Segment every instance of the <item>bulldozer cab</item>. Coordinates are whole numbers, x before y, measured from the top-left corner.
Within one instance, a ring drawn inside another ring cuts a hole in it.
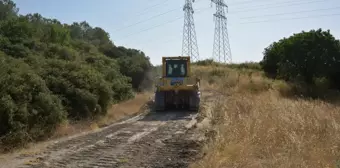
[[[163,77],[168,78],[187,77],[191,76],[190,75],[190,57],[163,57]]]

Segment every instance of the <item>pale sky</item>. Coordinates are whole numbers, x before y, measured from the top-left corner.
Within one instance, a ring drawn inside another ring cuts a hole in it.
[[[151,58],[151,62],[155,65],[161,63],[161,56],[179,56],[182,52],[183,10],[184,0],[71,0],[14,0],[20,9],[19,13],[23,14],[32,13],[39,13],[48,18],[55,18],[64,23],[68,23],[86,21],[93,27],[97,26],[106,30],[110,35],[111,39],[116,45],[120,45],[141,50]],[[231,0],[225,2],[229,5],[228,22],[228,30],[233,62],[236,63],[248,61],[260,61],[263,57],[262,52],[270,43],[298,32],[321,28],[325,30],[329,29],[336,38],[340,39],[340,0],[256,0],[252,1],[248,0]],[[193,5],[197,11],[194,15],[200,60],[212,57],[214,26],[213,15],[216,6],[210,7],[211,3],[210,0],[197,0]]]

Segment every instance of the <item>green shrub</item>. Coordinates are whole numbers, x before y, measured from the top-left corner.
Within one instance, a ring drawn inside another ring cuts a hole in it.
[[[139,91],[151,85],[153,68],[148,57],[141,51],[120,46],[116,46],[110,41],[109,34],[99,27],[91,27],[86,21],[69,25],[60,23],[58,20],[45,18],[38,14],[19,15],[15,4],[12,0],[0,1],[0,16],[0,127],[0,149],[5,147],[9,148],[24,145],[28,142],[44,139],[52,134],[56,125],[65,120],[92,118],[99,115],[105,115],[111,104],[121,102],[134,96],[134,90]]]
[[[0,124],[1,122],[0,131],[1,143],[7,147],[23,144],[32,140],[36,140],[41,139],[51,134],[58,123],[65,119],[66,115],[65,111],[61,103],[61,101],[57,96],[50,92],[44,80],[33,71],[31,70],[29,66],[21,61],[13,60],[6,60],[0,64],[3,75],[0,82],[1,83],[0,102]]]
[[[264,57],[260,64],[264,70],[267,76],[288,81],[292,85],[290,89],[291,93],[286,95],[291,95],[292,92],[293,94],[316,98],[325,97],[325,96],[329,89],[340,89],[340,72],[339,68],[340,64],[340,44],[339,40],[335,39],[328,29],[326,32],[320,29],[317,30],[311,30],[308,32],[301,32],[273,43],[264,50]]]
[[[322,31],[322,28],[317,30],[312,30],[308,32],[301,32],[275,42],[266,48],[264,52],[264,57],[261,64],[265,72],[270,76],[290,81],[302,81],[309,85],[314,85],[314,78],[326,78],[330,81],[330,86],[340,89],[340,81],[338,77],[340,74],[339,68],[340,64],[340,42],[333,37],[330,31]]]

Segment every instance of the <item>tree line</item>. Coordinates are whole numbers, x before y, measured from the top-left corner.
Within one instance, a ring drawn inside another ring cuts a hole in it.
[[[78,23],[64,24],[57,20],[45,18],[37,13],[22,15],[18,14],[19,10],[13,0],[0,0],[0,146],[10,148],[14,146],[23,145],[31,141],[41,140],[50,136],[58,124],[66,120],[76,120],[104,115],[112,103],[116,103],[133,97],[135,91],[141,91],[147,88],[152,80],[150,73],[153,68],[148,57],[140,50],[117,46],[111,41],[108,33],[100,27],[92,27],[86,21]]]

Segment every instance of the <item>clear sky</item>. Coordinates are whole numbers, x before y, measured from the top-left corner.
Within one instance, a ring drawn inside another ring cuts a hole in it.
[[[151,58],[151,62],[155,65],[161,63],[161,56],[174,56],[181,55],[182,46],[183,10],[184,0],[80,0],[14,0],[20,9],[19,14],[35,13],[39,13],[48,18],[55,18],[65,23],[79,22],[85,20],[93,26],[101,27],[109,33],[112,40],[116,45],[121,45],[142,50]],[[262,60],[262,55],[263,49],[273,42],[303,30],[318,29],[318,28],[329,29],[336,38],[340,39],[340,0],[234,0],[226,1],[229,6],[228,21],[228,30],[233,62],[258,61]],[[196,0],[193,7],[198,11],[194,15],[198,45],[201,59],[211,58],[212,54],[214,27],[213,14],[215,10],[214,6],[210,7],[211,3],[210,0]]]

